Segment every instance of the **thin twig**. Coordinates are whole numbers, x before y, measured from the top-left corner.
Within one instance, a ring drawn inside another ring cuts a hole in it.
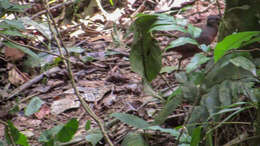
[[[107,142],[110,146],[114,146],[107,133],[104,127],[103,121],[98,117],[85,101],[81,95],[80,94],[76,86],[76,85],[73,73],[71,69],[71,63],[69,59],[67,59],[66,61],[67,67],[68,72],[70,77],[72,86],[77,97],[80,101],[83,106],[84,109],[98,125],[99,126],[104,137]],[[48,16],[49,14],[50,21],[52,21],[53,26],[57,33],[57,35],[54,33],[53,32],[55,40],[56,41],[59,48],[63,47],[66,53],[66,56],[69,58],[70,56],[69,52],[65,46],[62,40],[62,38],[60,32],[59,32],[54,20],[49,10],[47,2],[45,0],[45,3]]]
[[[216,0],[216,2],[218,9],[220,18],[222,18],[221,8],[220,5],[219,0]]]
[[[63,6],[68,5],[75,2],[77,0],[72,0],[70,1],[66,1],[68,2],[61,3],[49,8],[49,10],[52,10]],[[44,11],[41,11],[32,16],[31,19],[35,19],[34,18],[39,16],[47,12],[47,10],[42,10]]]
[[[37,48],[32,46],[19,43],[9,38],[8,37],[1,34],[0,33],[0,37],[1,37],[17,45],[28,48],[32,50],[42,52],[55,56],[62,58],[60,59],[68,60],[68,59],[52,52],[51,51],[43,50]]]
[[[188,113],[189,113],[186,120],[184,122],[183,127],[185,127],[189,121],[191,117],[192,113],[193,112],[195,107],[199,102],[200,97],[198,95],[197,98],[196,98],[194,103],[193,103],[192,107],[189,111]],[[184,132],[183,128],[182,128],[180,133],[177,139],[177,141],[175,145],[178,146],[180,139]]]

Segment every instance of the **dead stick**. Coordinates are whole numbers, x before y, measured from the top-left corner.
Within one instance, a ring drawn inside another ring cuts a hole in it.
[[[28,81],[11,92],[7,98],[7,100],[8,100],[15,96],[24,90],[28,88],[34,84],[40,81],[44,76],[48,76],[53,73],[59,71],[60,69],[59,67],[55,67],[39,75]]]

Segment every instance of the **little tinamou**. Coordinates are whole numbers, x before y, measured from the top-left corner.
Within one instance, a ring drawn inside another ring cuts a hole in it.
[[[217,34],[218,30],[218,26],[220,21],[220,17],[216,15],[211,15],[207,17],[207,22],[202,28],[201,27],[202,31],[198,38],[195,38],[196,41],[200,44],[204,44],[209,45],[213,41]],[[168,49],[167,51],[173,51],[177,52],[182,55],[181,59],[179,61],[179,66],[178,64],[179,69],[182,61],[182,60],[193,56],[197,53],[202,51],[198,46],[191,44],[186,44],[184,45]],[[180,34],[182,35],[177,35],[177,37],[191,37],[191,35],[189,34]]]

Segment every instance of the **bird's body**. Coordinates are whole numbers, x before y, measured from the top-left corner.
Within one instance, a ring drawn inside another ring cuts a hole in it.
[[[218,27],[220,19],[220,17],[216,15],[215,15],[208,16],[207,21],[207,22],[201,29],[202,31],[200,35],[196,38],[195,39],[198,43],[199,44],[203,44],[208,45],[212,43],[216,36],[218,31]],[[182,55],[182,58],[180,59],[179,66],[183,59],[188,58],[193,56],[197,53],[203,51],[196,45],[190,44],[186,44],[184,45],[168,49],[168,51],[173,51],[177,52]],[[191,35],[189,34],[182,34],[178,36],[176,37],[191,37]]]

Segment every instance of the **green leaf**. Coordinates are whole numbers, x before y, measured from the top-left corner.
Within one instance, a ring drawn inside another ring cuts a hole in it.
[[[170,73],[178,69],[176,66],[164,66],[166,67],[162,67],[160,73]]]
[[[188,80],[187,75],[183,72],[178,72],[180,73],[175,73],[175,75],[176,81],[183,84],[188,82]]]
[[[230,62],[234,64],[234,65],[238,67],[242,67],[244,69],[249,71],[254,75],[256,76],[256,67],[254,63],[245,57],[242,56],[238,56],[238,57],[231,59]]]
[[[5,127],[5,136],[8,144],[12,144],[11,140],[12,142],[12,140],[16,143],[14,144],[25,146],[29,146],[29,143],[27,142],[27,138],[24,134],[20,133],[16,127],[14,126],[12,122],[8,121],[7,123],[9,124]]]
[[[145,140],[141,134],[133,133],[129,133],[124,139],[121,145],[122,146],[148,146],[148,144]]]
[[[163,101],[164,101],[164,98],[159,95],[156,91],[154,91],[150,84],[151,83],[148,83],[145,79],[143,82],[143,86],[144,88],[143,89],[146,94],[150,95],[159,99]]]
[[[21,30],[19,31],[24,30],[25,30],[25,28],[22,21],[18,20],[11,20],[5,19],[4,21],[0,22],[0,28],[5,28],[12,29]]]
[[[187,37],[181,37],[171,42],[164,50],[167,51],[168,49],[184,45],[185,44],[189,44],[198,45],[197,41],[191,38]]]
[[[140,75],[144,78],[146,78],[149,82],[151,81],[157,76],[161,69],[162,64],[161,61],[162,60],[161,51],[156,41],[151,38],[150,36],[146,36],[146,38],[141,39],[137,42],[133,46],[130,53],[130,61],[132,70]]]
[[[229,81],[223,81],[220,86],[219,89],[219,99],[221,103],[221,105],[226,106],[226,105],[230,105],[232,102],[232,98],[231,94],[232,95],[230,87],[231,87],[231,85]]]
[[[166,133],[168,133],[176,138],[178,138],[180,134],[180,132],[178,130],[166,128],[163,128],[159,126],[152,126],[145,129],[149,130],[158,131]],[[180,139],[180,142],[185,143],[190,143],[191,141],[191,137],[184,133],[183,133]]]
[[[109,0],[110,3],[113,7],[114,5],[113,0]]]
[[[250,31],[246,32],[242,32],[230,35],[226,37],[220,42],[217,44],[215,49],[214,50],[214,58],[215,62],[216,62],[230,50],[233,49],[237,49],[242,45],[243,45],[242,43],[249,41],[250,41],[251,38],[260,34],[260,31]]]
[[[212,115],[217,112],[218,108],[220,104],[218,97],[219,97],[218,92],[218,87],[215,86],[211,88],[209,92],[202,97],[202,98],[206,100],[204,100],[204,105],[206,106],[208,111],[210,115]]]
[[[58,125],[50,129],[46,130],[43,132],[41,134],[38,139],[39,142],[46,142],[44,143],[49,142],[53,139],[54,139],[54,138],[57,134],[63,127],[63,125]]]
[[[61,142],[66,142],[70,141],[76,132],[78,128],[78,121],[74,118],[73,118],[68,122],[66,123],[58,133],[57,135],[57,139]]]
[[[0,33],[5,35],[14,36],[18,36],[22,37],[26,36],[24,35],[18,31],[16,30],[7,29],[5,30],[1,30]]]
[[[86,141],[90,142],[92,145],[93,146],[95,146],[103,137],[102,133],[100,132],[92,132],[90,133],[85,137]]]
[[[201,132],[202,128],[200,125],[199,127],[195,128],[192,133],[192,138],[190,146],[199,146],[200,138],[201,140]]]
[[[204,44],[201,44],[199,47],[202,51],[207,52],[209,52],[211,48],[209,48],[211,47]]]
[[[200,53],[198,54],[197,54],[192,58],[190,62],[186,67],[187,74],[188,73],[189,73],[199,67],[200,65],[205,63],[209,60],[211,59],[207,57],[201,53]]]
[[[192,38],[196,38],[199,37],[202,31],[201,28],[196,27],[191,24],[188,24],[188,33],[191,34]]]
[[[34,97],[30,102],[27,107],[25,111],[25,115],[28,116],[30,116],[35,113],[38,112],[38,111],[41,107],[44,102],[38,97]]]
[[[11,7],[11,5],[9,1],[10,0],[1,0],[0,3],[0,8],[7,9]]]
[[[85,130],[88,131],[91,127],[91,121],[89,120],[88,119],[85,125]]]
[[[186,33],[187,32],[184,27],[172,24],[168,25],[163,24],[165,25],[160,25],[152,27],[149,31],[149,32],[156,31],[177,31],[175,30],[180,31]]]
[[[86,50],[80,47],[70,47],[72,48],[67,48],[70,53],[82,53]]]
[[[195,123],[201,123],[206,122],[209,115],[209,114],[206,107],[204,106],[206,105],[201,105],[199,106],[195,106],[194,110],[192,112],[190,120],[188,122],[188,127],[189,133],[193,134],[192,133],[193,131],[196,127]]]
[[[4,146],[4,142],[0,140],[0,146]]]
[[[184,100],[181,96],[177,95],[168,102],[167,103],[164,107],[163,110],[161,110],[155,118],[155,124],[159,125],[163,123],[164,123],[164,122],[170,114],[172,114],[176,109],[182,102]]]
[[[31,26],[38,31],[43,35],[49,40],[51,40],[52,36],[51,32],[47,23],[39,23],[33,20],[28,17],[24,17],[19,19],[27,26]]]
[[[129,125],[142,129],[146,128],[150,126],[147,122],[140,118],[136,116],[128,114],[122,113],[115,113],[111,114],[111,116],[116,118],[117,119],[118,119],[123,122]]]

